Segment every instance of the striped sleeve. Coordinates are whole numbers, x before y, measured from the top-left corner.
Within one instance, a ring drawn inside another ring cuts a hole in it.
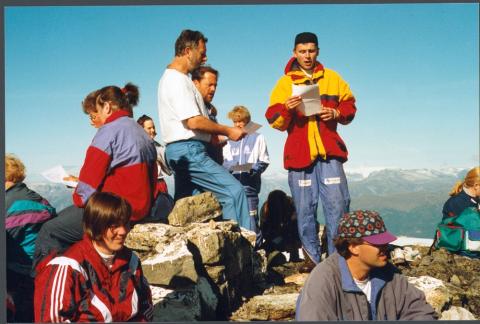
[[[353,94],[350,89],[349,85],[338,75],[338,83],[339,99],[339,103],[337,107],[339,113],[338,122],[341,124],[346,125],[350,123],[354,119],[357,109],[355,105],[355,99]]]
[[[148,322],[152,321],[153,317],[153,304],[150,286],[147,280],[143,274],[143,271],[139,259],[137,263],[137,268],[135,272],[135,279],[137,283],[136,288],[137,294],[136,303],[136,307],[138,307],[138,311],[137,315],[128,321],[141,322]],[[132,309],[134,304],[132,300]],[[131,255],[136,258],[135,254]]]
[[[286,107],[284,103],[291,96],[292,92],[291,85],[288,80],[288,77],[284,76],[278,81],[271,94],[269,106],[266,111],[265,116],[270,126],[281,131],[285,131],[288,127],[291,121],[292,117],[291,113]]]
[[[86,277],[86,272],[75,260],[64,257],[57,257],[48,263],[37,275],[35,279],[34,306],[35,322],[70,322],[75,321],[77,305],[82,298],[81,293],[81,286]]]
[[[80,172],[78,184],[73,194],[73,202],[78,207],[84,207],[84,206],[89,198],[100,186],[106,177],[111,161],[111,156],[104,150],[92,145],[88,148],[85,160]]]

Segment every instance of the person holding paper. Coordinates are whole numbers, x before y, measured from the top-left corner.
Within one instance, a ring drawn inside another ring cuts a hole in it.
[[[345,213],[349,211],[350,197],[343,167],[343,163],[347,160],[348,152],[345,144],[337,132],[338,124],[346,125],[352,121],[356,112],[355,99],[347,84],[338,73],[323,66],[317,59],[319,52],[317,35],[310,32],[303,32],[295,36],[293,55],[285,67],[285,73],[278,81],[271,93],[270,102],[265,115],[271,127],[288,133],[284,149],[284,166],[289,172],[289,184],[297,211],[299,235],[306,254],[306,261],[302,271],[308,272],[321,260],[320,245],[316,228],[316,214],[319,198],[321,199],[326,222],[328,253],[332,254],[335,250],[333,239],[339,218]],[[292,90],[301,86],[318,86],[320,101],[317,113],[305,115],[300,108],[303,103],[302,96],[294,95]]]
[[[261,175],[266,169],[270,162],[265,139],[263,135],[255,131],[248,133],[245,137],[238,141],[229,140],[223,148],[223,155],[224,157],[223,166],[232,173],[234,177],[240,181],[244,188],[247,196],[250,218],[250,227],[256,232],[256,247],[260,248],[263,240],[260,228],[258,213],[259,195],[261,188]],[[243,106],[235,106],[228,114],[228,118],[232,120],[234,125],[242,129],[247,129],[248,124],[253,124],[250,114],[247,108]],[[242,170],[239,168],[235,169],[236,166],[240,167],[247,166]]]
[[[235,220],[242,227],[250,229],[248,206],[247,199],[242,185],[227,171],[207,154],[207,148],[212,136],[224,135],[233,140],[240,140],[246,134],[240,127],[230,127],[213,122],[209,119],[203,98],[188,75],[207,61],[206,50],[207,39],[200,31],[183,30],[175,42],[175,56],[159,80],[158,89],[158,108],[160,125],[162,137],[166,144],[166,156],[168,164],[174,172],[175,190],[175,200],[206,191],[212,192],[222,205],[223,218]]]
[[[45,223],[39,233],[35,253],[35,264],[52,251],[62,252],[72,244],[82,239],[83,232],[82,225],[83,210],[91,195],[97,191],[114,193],[127,200],[132,208],[131,222],[137,223],[149,215],[152,206],[156,184],[157,166],[157,153],[152,140],[142,128],[132,117],[133,106],[137,105],[139,98],[139,91],[137,86],[127,83],[123,88],[112,85],[94,91],[87,95],[82,103],[84,113],[89,116],[91,125],[98,129],[87,151],[86,156],[79,175],[78,183],[72,196],[74,205],[68,207],[61,211],[57,217]]]

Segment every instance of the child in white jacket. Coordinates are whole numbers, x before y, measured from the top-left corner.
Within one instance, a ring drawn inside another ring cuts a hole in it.
[[[248,202],[250,215],[251,228],[254,228],[257,234],[256,245],[257,248],[261,247],[262,237],[259,225],[258,212],[259,197],[258,197],[261,187],[261,175],[266,169],[270,162],[265,139],[263,135],[257,132],[245,136],[241,140],[237,141],[228,140],[227,144],[223,148],[223,155],[224,159],[223,166],[231,172],[235,178],[239,180],[244,187]],[[233,121],[234,126],[242,128],[246,128],[251,121],[251,117],[247,108],[243,106],[235,106],[228,114],[228,118]]]

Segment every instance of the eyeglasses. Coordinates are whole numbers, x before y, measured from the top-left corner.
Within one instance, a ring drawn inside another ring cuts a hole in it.
[[[98,117],[97,114],[98,113],[95,113],[91,112],[90,114],[89,112],[89,117],[91,121],[93,121]]]

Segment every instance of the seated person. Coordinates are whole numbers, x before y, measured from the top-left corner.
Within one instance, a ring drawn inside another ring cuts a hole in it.
[[[83,220],[84,238],[67,249],[63,255],[52,258],[44,258],[37,267],[38,273],[35,279],[35,322],[99,322],[150,321],[152,317],[152,299],[149,284],[143,275],[140,259],[129,249],[123,245],[130,228],[130,218],[132,214],[132,208],[127,201],[114,194],[106,192],[96,192],[90,198],[85,208]]]
[[[259,227],[258,213],[259,195],[261,188],[261,175],[266,169],[270,162],[265,139],[263,135],[256,132],[247,135],[238,141],[228,140],[226,145],[223,148],[223,158],[224,156],[223,166],[232,173],[233,176],[243,185],[247,197],[250,219],[250,227],[257,235],[256,242],[256,246],[259,247],[262,241],[262,234]],[[234,126],[243,129],[250,123],[251,117],[247,108],[243,106],[236,106],[228,113],[228,117],[233,121]],[[236,171],[231,168],[248,163],[252,164],[250,171]]]
[[[82,104],[84,113],[90,116],[91,125],[98,129],[86,153],[86,157],[80,172],[78,183],[73,194],[73,205],[62,210],[57,217],[45,223],[39,233],[34,258],[34,264],[52,251],[62,252],[72,244],[82,239],[83,234],[82,223],[83,208],[92,194],[98,191],[112,192],[127,200],[132,207],[132,222],[138,222],[150,215],[156,184],[157,164],[157,155],[155,147],[152,141],[143,129],[131,118],[133,106],[137,105],[139,98],[138,86],[128,83],[123,89],[116,86],[106,86],[87,95]]]
[[[281,190],[275,190],[270,192],[267,199],[262,206],[260,210],[260,227],[264,241],[261,247],[265,249],[268,255],[275,250],[280,252],[285,251],[291,254],[289,262],[298,261],[298,251],[301,246],[301,242],[298,235],[295,207],[292,198],[288,196]]]
[[[157,166],[158,170],[157,179],[157,183],[155,195],[155,202],[152,208],[150,216],[148,219],[144,219],[144,221],[154,221],[159,220],[167,224],[167,218],[172,209],[173,209],[174,203],[173,197],[169,196],[167,185],[165,179],[166,175],[170,175],[173,173],[166,163],[165,156],[165,146],[154,140],[155,136],[157,135],[154,122],[153,122],[152,118],[146,115],[143,115],[137,119],[137,123],[142,126],[151,139],[152,139],[157,150]]]
[[[14,322],[33,322],[33,290],[34,286],[33,279],[30,275],[32,266],[32,261],[38,232],[44,222],[56,216],[56,211],[47,200],[34,191],[28,188],[23,181],[26,177],[24,163],[12,154],[6,154],[5,159],[5,205],[6,209],[5,220],[7,252],[7,292],[10,297],[10,310],[15,309],[15,316],[8,320]]]
[[[443,219],[460,215],[467,207],[475,207],[480,210],[480,167],[475,167],[467,173],[464,180],[457,182],[450,192],[450,198],[445,203],[442,211],[443,215]]]
[[[337,251],[332,254],[314,268],[307,279],[297,301],[296,320],[300,321],[343,320],[353,321],[364,320],[435,320],[437,316],[433,308],[426,302],[424,293],[409,283],[387,259],[387,245],[397,238],[388,232],[380,215],[376,212],[359,210],[344,214],[339,221],[337,233],[334,243]]]

